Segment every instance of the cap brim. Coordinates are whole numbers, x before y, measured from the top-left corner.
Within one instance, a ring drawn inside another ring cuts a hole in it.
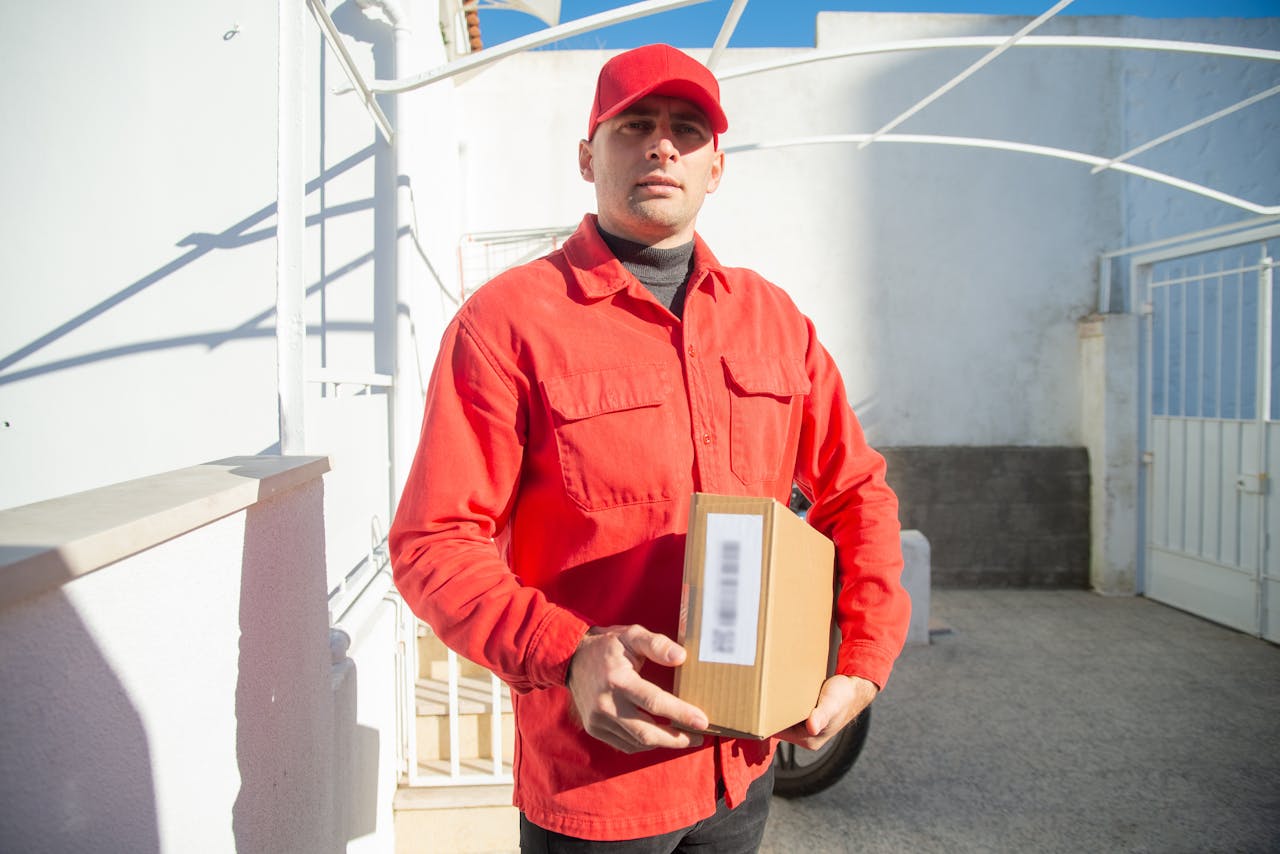
[[[723,134],[728,128],[727,118],[719,105],[709,93],[694,81],[683,79],[671,79],[656,82],[651,86],[643,89],[613,106],[607,111],[598,115],[591,134],[599,124],[621,113],[638,101],[651,95],[658,95],[679,98],[695,105],[707,118],[713,133]]]

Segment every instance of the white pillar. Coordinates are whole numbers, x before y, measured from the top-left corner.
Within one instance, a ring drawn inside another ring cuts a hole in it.
[[[304,168],[306,153],[304,98],[304,78],[306,7],[304,0],[279,0],[278,132],[277,177],[277,313],[276,322],[280,449],[284,455],[304,453],[303,412],[304,404],[305,284],[304,280],[305,184]]]
[[[1139,420],[1140,416],[1138,372],[1139,316],[1132,314],[1098,314],[1082,320],[1078,328],[1081,350],[1082,425],[1090,459],[1091,527],[1090,584],[1097,592],[1109,595],[1132,595],[1137,593],[1138,529]]]

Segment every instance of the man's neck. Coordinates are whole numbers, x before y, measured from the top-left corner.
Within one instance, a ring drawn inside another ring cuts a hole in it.
[[[693,263],[694,240],[690,240],[682,245],[668,248],[646,245],[610,233],[597,224],[597,231],[605,243],[626,269],[630,272],[661,302],[678,317],[682,315],[685,289]]]

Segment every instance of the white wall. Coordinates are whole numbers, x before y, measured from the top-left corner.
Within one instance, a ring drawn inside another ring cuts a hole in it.
[[[354,729],[350,734],[353,759],[349,772],[334,782],[339,787],[338,802],[345,805],[349,822],[346,832],[348,854],[372,854],[394,850],[394,827],[392,805],[397,786],[396,766],[397,760],[395,689],[396,679],[397,605],[380,599],[364,617],[351,626],[354,636],[348,655],[354,664],[357,692]]]
[[[1124,55],[1123,149],[1131,148],[1273,87],[1280,78],[1278,63],[1227,59],[1215,60],[1195,55],[1163,56],[1135,51]],[[1153,169],[1169,172],[1263,205],[1280,205],[1280,154],[1276,154],[1280,130],[1280,99],[1274,96],[1211,125],[1148,151],[1134,161]],[[1244,219],[1249,214],[1153,183],[1128,178],[1125,182],[1125,216],[1128,242],[1132,245]],[[1200,41],[1280,51],[1280,18],[1260,19],[1174,19],[1154,21],[1124,20],[1126,34],[1186,41]]]
[[[0,300],[0,426],[0,509],[235,455],[278,452],[275,325],[278,3],[232,0],[192,5],[143,0],[108,2],[24,6],[21,26],[0,33],[0,102],[9,121],[0,144],[0,219],[5,288]],[[305,453],[329,455],[322,531],[309,531],[323,550],[321,595],[357,571],[388,524],[398,485],[390,461],[411,455],[417,436],[423,385],[452,305],[443,292],[456,292],[460,200],[452,82],[381,101],[400,134],[399,153],[381,139],[357,96],[332,93],[349,82],[308,14],[305,21],[306,235],[306,370],[393,374],[403,381],[403,402],[393,409],[385,392],[334,395],[307,384]],[[367,790],[379,813],[357,820],[361,850],[389,850],[395,738],[394,648],[385,615],[364,623],[353,638],[359,732],[377,764]],[[365,79],[405,76],[446,62],[435,0],[405,1],[408,28],[398,39],[390,26],[365,19],[356,3],[333,0],[327,6]],[[161,801],[152,823],[163,837],[168,797],[198,797],[157,770],[148,791]],[[171,645],[166,654],[177,654],[184,642],[183,626],[161,621]],[[112,694],[122,710],[143,705],[128,684]],[[236,630],[235,612],[209,612],[219,631]],[[165,663],[145,655],[128,667],[161,669]],[[129,628],[103,624],[105,644]],[[163,728],[182,720],[157,706]],[[409,243],[415,226],[427,259]],[[234,728],[210,743],[225,748]],[[255,717],[241,722],[242,732],[262,723]],[[214,779],[215,796],[233,780]],[[76,685],[60,686],[75,702]],[[65,605],[65,622],[80,617]]]
[[[0,727],[0,848],[6,851],[135,852],[253,851],[328,852],[339,850],[333,831],[333,724],[326,596],[323,578],[322,483],[317,480],[0,611],[0,695],[5,698]]]
[[[0,508],[19,505],[221,457],[277,450],[275,263],[277,25],[275,4],[230,0],[196,6],[134,0],[25,8],[23,29],[0,36],[0,104],[12,120],[0,144],[6,288],[0,313],[0,424]],[[348,81],[308,15],[305,30],[307,369],[393,374],[400,359],[408,378],[400,430],[416,437],[421,400],[418,361],[430,369],[441,328],[453,309],[416,249],[397,254],[414,219],[432,267],[445,287],[456,292],[458,192],[452,82],[382,101],[406,140],[399,163],[355,95],[332,94]],[[335,583],[367,552],[371,515],[387,524],[393,490],[381,461],[389,451],[359,437],[385,433],[386,399],[338,405],[307,384],[308,452],[333,454],[332,509],[349,525],[330,540]],[[354,3],[330,3],[345,42],[367,80],[430,69],[446,60],[434,1],[407,2],[411,26],[398,64],[392,28],[365,18]],[[397,185],[412,188],[416,211],[396,211]],[[405,325],[403,352],[396,353],[396,316]],[[371,471],[388,481],[370,492]]]
[[[1088,166],[1018,154],[882,143],[860,152],[852,145],[790,148],[730,153],[724,183],[705,207],[698,226],[723,262],[756,268],[790,291],[836,357],[872,442],[888,445],[1084,444],[1076,321],[1096,308],[1096,255],[1151,233],[1244,218],[1243,212],[1205,207],[1188,195],[1149,191],[1115,174],[1090,176]],[[1171,102],[1196,89],[1195,103],[1178,107],[1202,115],[1267,87],[1257,81],[1274,70],[1256,62],[1247,74],[1209,74],[1207,81],[1194,80],[1194,70],[1229,63],[1199,58],[1166,69],[1163,59],[1083,50],[1013,50],[901,127],[896,132],[992,137],[1108,155],[1173,128]],[[469,231],[570,224],[595,205],[590,186],[578,179],[575,156],[597,70],[610,53],[547,50],[513,58],[461,85],[467,129],[463,161]],[[982,49],[848,58],[724,81],[723,98],[731,124],[722,144],[732,147],[784,138],[873,131],[981,56]],[[818,49],[861,43],[936,36],[1008,35],[1027,19],[960,15],[824,13],[818,19]],[[1257,125],[1182,151],[1170,171],[1200,173],[1202,150],[1212,158],[1210,181],[1230,183],[1248,168],[1250,189],[1272,203],[1280,194],[1276,172],[1261,178],[1255,165],[1267,137]],[[1194,37],[1197,22],[1172,26],[1134,19],[1073,17],[1053,21],[1044,33]],[[1219,21],[1201,29],[1214,41],[1274,44],[1274,22]],[[730,50],[720,70],[802,51]],[[1134,94],[1135,65],[1156,68],[1179,85],[1153,84]]]
[[[0,146],[0,208],[5,282],[0,324],[0,419],[11,425],[0,429],[0,508],[17,505],[221,457],[262,451],[277,440],[273,341],[274,269],[276,6],[249,1],[191,4],[136,0],[126,3],[38,4],[10,10],[23,21],[0,36],[0,108],[8,118]],[[223,38],[238,22],[239,34]]]

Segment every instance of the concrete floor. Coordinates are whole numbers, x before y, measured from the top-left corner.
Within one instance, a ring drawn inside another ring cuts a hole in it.
[[[934,590],[933,615],[954,630],[928,645],[906,649],[876,707],[868,743],[859,761],[841,782],[816,796],[789,801],[776,798],[762,853],[909,852],[1280,852],[1280,648],[1142,598],[1107,599],[1084,591]]]

